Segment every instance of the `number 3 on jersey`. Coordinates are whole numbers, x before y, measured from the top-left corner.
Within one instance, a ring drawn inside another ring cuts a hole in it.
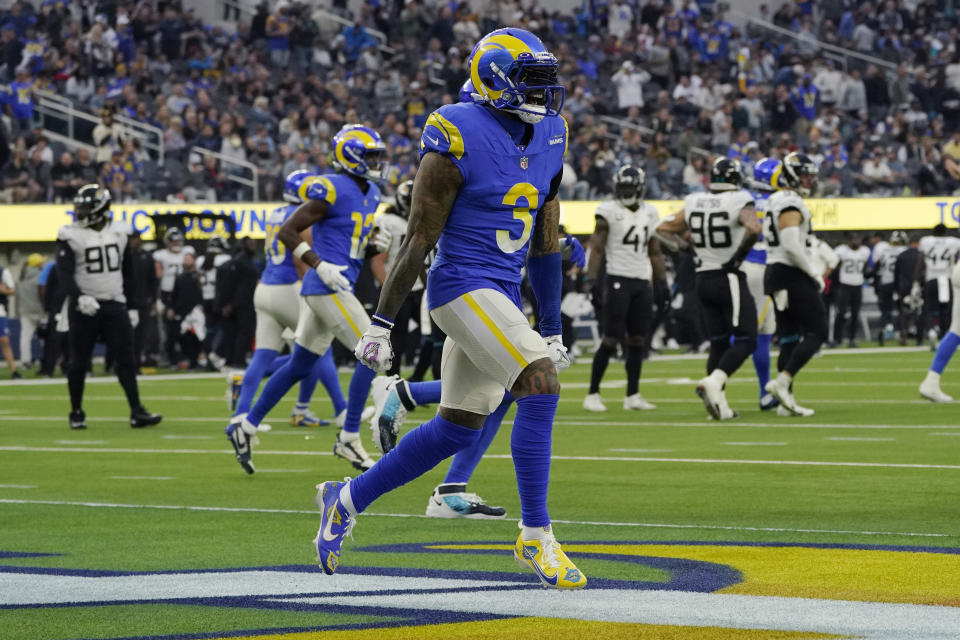
[[[510,230],[502,229],[497,230],[496,235],[498,247],[505,253],[514,253],[524,247],[529,239],[533,228],[533,218],[530,212],[538,210],[539,200],[539,192],[531,183],[517,183],[503,197],[502,204],[513,207],[513,218],[523,223],[523,229],[519,237],[515,239],[511,236]],[[517,206],[522,198],[525,202],[525,206]]]

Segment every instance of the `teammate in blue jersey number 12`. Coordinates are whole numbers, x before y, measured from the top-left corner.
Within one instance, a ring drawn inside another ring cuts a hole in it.
[[[298,191],[303,202],[280,227],[278,238],[294,255],[311,269],[305,273],[301,290],[300,310],[293,353],[289,361],[270,378],[257,401],[240,423],[240,431],[245,438],[257,433],[265,416],[296,382],[308,376],[319,358],[328,350],[334,337],[351,350],[370,323],[369,317],[352,290],[366,253],[381,196],[376,181],[380,179],[380,163],[386,147],[377,132],[362,125],[345,125],[332,141],[334,163],[339,172],[306,178]],[[359,363],[350,381],[344,424],[335,442],[333,452],[362,472],[374,465],[359,439],[359,423],[375,372]],[[381,251],[389,247],[390,239],[385,233],[373,236],[374,247]],[[309,228],[312,242],[308,244],[300,235]]]
[[[251,457],[251,443],[239,425],[250,409],[254,396],[264,376],[271,371],[276,372],[289,361],[290,356],[277,356],[284,344],[283,332],[296,330],[298,322],[300,276],[308,268],[289,251],[277,236],[282,225],[304,201],[305,192],[314,176],[310,171],[300,170],[291,173],[286,179],[283,197],[288,204],[271,212],[266,223],[266,265],[254,294],[254,302],[257,316],[256,349],[246,371],[229,375],[233,417],[224,431],[234,448],[237,460],[245,471],[252,474],[255,470]],[[309,410],[309,403],[318,381],[322,381],[332,401],[337,422],[341,427],[345,419],[346,407],[331,349],[314,363],[309,375],[301,381],[298,399],[289,422],[294,426],[322,426],[330,423],[319,419]]]
[[[421,164],[415,180],[408,231],[395,267],[382,287],[377,313],[354,350],[360,361],[381,372],[389,368],[393,357],[389,336],[393,318],[420,273],[425,256],[439,242],[439,250],[428,277],[427,296],[432,318],[447,337],[443,353],[444,377],[438,414],[406,435],[367,472],[348,482],[325,482],[318,485],[317,502],[323,514],[315,542],[321,568],[330,575],[338,568],[343,538],[352,530],[356,517],[378,497],[414,479],[480,438],[483,423],[509,389],[517,404],[511,444],[521,502],[521,532],[513,548],[516,560],[536,573],[542,583],[553,588],[577,588],[586,585],[586,577],[572,563],[554,537],[547,508],[552,427],[559,397],[557,370],[570,364],[560,336],[561,258],[558,236],[559,204],[557,197],[567,140],[567,125],[559,115],[565,92],[557,83],[558,62],[537,37],[522,29],[506,28],[485,35],[472,50],[468,64],[476,101],[445,105],[429,116],[421,137]],[[525,262],[541,314],[540,332],[533,331],[520,308],[521,271]]]

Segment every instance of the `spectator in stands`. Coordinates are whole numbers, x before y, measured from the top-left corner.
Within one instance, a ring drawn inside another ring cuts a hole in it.
[[[79,169],[74,162],[73,155],[69,152],[64,152],[61,156],[57,164],[55,164],[51,170],[51,183],[53,191],[53,197],[56,202],[71,202],[78,188],[87,182],[80,175]]]
[[[109,161],[113,151],[121,147],[124,134],[124,129],[115,121],[113,111],[108,109],[103,112],[101,121],[94,129],[92,135],[94,144],[97,148],[96,162],[101,163]]]
[[[15,81],[10,84],[10,113],[14,134],[25,133],[31,130],[34,113],[34,84],[28,71],[23,68],[18,68],[15,73]]]
[[[96,87],[87,67],[84,65],[77,68],[76,72],[67,79],[65,86],[65,94],[73,100],[82,104],[86,104],[95,93]]]
[[[32,179],[30,170],[27,165],[26,151],[18,149],[13,152],[11,160],[5,165],[0,173],[3,184],[3,189],[0,193],[0,201],[7,203],[35,202],[40,192],[40,186]]]
[[[620,68],[610,79],[617,88],[618,106],[622,114],[632,107],[642,108],[644,104],[643,91],[643,84],[650,80],[650,74],[643,70],[637,73],[632,62],[628,60],[623,62]]]

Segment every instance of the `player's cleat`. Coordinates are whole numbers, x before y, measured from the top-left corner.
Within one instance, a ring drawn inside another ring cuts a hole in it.
[[[311,410],[299,411],[295,409],[290,416],[290,425],[296,427],[313,427],[328,426],[332,423],[327,420],[320,419]]]
[[[930,328],[927,333],[927,339],[928,339],[931,351],[936,351],[939,343],[939,336],[938,331],[934,328]]]
[[[226,398],[231,414],[235,413],[241,389],[244,373],[242,372],[231,372],[226,376],[227,386]]]
[[[161,422],[162,418],[162,415],[149,413],[144,407],[140,406],[131,413],[130,420],[130,426],[133,428],[140,428],[153,426]]]
[[[476,494],[465,492],[466,484],[441,484],[436,487],[428,502],[426,510],[426,516],[436,518],[500,519],[505,517],[506,511],[504,507],[487,505],[485,501]]]
[[[345,423],[346,415],[346,409],[343,409],[335,416],[333,422],[335,426],[342,429]]]
[[[720,420],[724,419],[722,408],[726,403],[723,397],[723,386],[710,376],[706,376],[699,381],[696,389],[696,393],[701,399],[709,415],[716,420]]]
[[[777,407],[777,415],[781,417],[810,417],[814,415],[815,411],[811,409],[797,405],[795,405],[795,411],[790,411],[781,405]]]
[[[76,410],[72,410],[69,416],[69,425],[71,429],[78,429],[76,430],[87,429],[85,411],[78,409]]]
[[[583,405],[583,409],[590,412],[605,412],[607,409],[603,402],[599,393],[593,393],[588,395],[584,398]]]
[[[356,520],[340,502],[339,498],[341,489],[348,483],[344,482],[325,482],[316,486],[317,492],[315,501],[322,514],[320,526],[316,537],[313,541],[317,554],[317,560],[321,569],[328,575],[334,574],[339,564],[341,548],[344,538],[350,536]]]
[[[11,377],[12,380],[19,380],[24,378],[24,377],[20,371],[16,370],[12,372]]]
[[[625,397],[623,405],[624,410],[656,410],[656,405],[647,401],[638,393]]]
[[[335,455],[349,462],[358,470],[362,472],[372,467],[374,462],[364,448],[361,441],[358,433],[348,433],[341,430],[332,449]]]
[[[255,468],[252,462],[252,447],[251,440],[241,427],[239,418],[234,418],[224,431],[228,439],[234,448],[236,459],[246,473],[251,474],[255,473]]]
[[[378,377],[373,382],[371,394],[373,398],[375,411],[372,418],[371,427],[374,442],[381,453],[388,453],[396,444],[399,433],[408,411],[400,399],[396,386],[407,383],[394,377]]]
[[[372,419],[375,412],[375,406],[366,406],[363,410],[361,414],[361,422],[368,421]]]
[[[939,384],[935,381],[925,380],[919,387],[919,392],[922,397],[936,403],[948,403],[953,401],[953,398],[942,391]]]
[[[769,393],[765,393],[760,399],[759,406],[762,411],[768,411],[773,409],[779,406],[779,402],[773,395]]]
[[[531,540],[524,540],[522,531],[516,542],[514,552],[515,558],[520,565],[533,569],[544,586],[560,589],[571,589],[584,587],[588,580],[569,559],[563,551],[560,544],[555,539],[549,526],[544,529],[544,537]]]
[[[802,415],[790,389],[788,385],[780,383],[779,377],[770,380],[765,387],[765,390],[773,396],[779,401],[778,415],[783,415],[780,411],[781,408],[793,415]]]

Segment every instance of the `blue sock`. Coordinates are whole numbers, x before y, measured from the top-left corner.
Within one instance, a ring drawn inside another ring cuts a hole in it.
[[[511,441],[511,448],[516,474],[521,503],[521,516],[524,526],[533,527],[544,527],[550,525],[550,519],[547,509],[547,497],[551,459],[551,439],[553,422],[559,399],[558,395],[537,394],[517,399],[517,413],[514,419]]]
[[[381,458],[374,466],[349,482],[349,491],[356,513],[362,512],[378,497],[422,475],[453,454],[475,443],[480,436],[480,430],[472,429],[455,424],[438,415],[411,431],[400,440],[395,448]]]
[[[342,410],[346,409],[347,404],[344,398],[333,354],[332,346],[318,361],[315,367],[319,375],[319,381],[323,384],[332,402],[334,410],[334,415],[338,415]]]
[[[349,385],[347,403],[347,411],[343,430],[350,433],[358,433],[362,413],[369,394],[372,381],[377,374],[371,369],[358,363],[355,369]]]
[[[941,375],[949,361],[960,344],[960,335],[950,331],[942,339],[936,351],[930,370]]]
[[[288,362],[291,356],[288,354],[281,356],[277,356],[270,362],[265,371],[265,375],[271,375],[278,370]],[[275,354],[278,352],[272,352]]]
[[[438,403],[441,398],[441,382],[440,380],[426,382],[410,383],[407,384],[411,399],[418,405],[425,405]]]
[[[489,415],[484,423],[479,439],[471,446],[461,450],[455,455],[453,460],[444,480],[445,484],[464,484],[468,483],[475,469],[497,433],[502,423],[504,417],[513,402],[513,396],[507,391],[501,404],[494,412]]]
[[[768,334],[759,334],[757,337],[757,344],[752,357],[760,389],[760,396],[762,397],[766,394],[765,387],[770,378],[770,349],[772,336]]]
[[[271,362],[277,359],[277,351],[269,349],[256,349],[244,374],[234,416],[249,412],[251,402],[265,375]]]
[[[319,356],[299,345],[295,345],[293,353],[290,359],[286,364],[273,374],[264,387],[257,401],[250,410],[247,417],[248,421],[259,426],[265,416],[284,396],[297,382],[308,376],[312,367]]]

